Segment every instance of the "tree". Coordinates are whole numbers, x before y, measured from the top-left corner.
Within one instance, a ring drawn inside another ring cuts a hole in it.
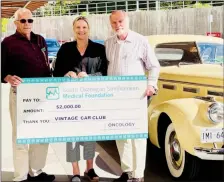
[[[57,0],[55,1],[47,4],[43,7],[42,7],[36,11],[36,15],[39,16],[56,16],[73,14],[73,13],[77,11],[73,9],[75,8],[70,9],[69,7],[74,7],[82,1],[80,0],[67,1],[63,0]]]
[[[198,2],[192,5],[194,6],[191,7],[195,8],[199,8],[208,7],[208,8],[212,6],[208,3],[203,3],[205,4]]]
[[[2,32],[6,32],[7,30],[8,19],[4,18],[1,18],[2,26]]]
[[[160,9],[165,9],[163,10],[170,9],[178,9],[183,7],[183,6],[185,7],[191,4],[192,4],[193,1],[174,1],[172,2],[160,1]]]

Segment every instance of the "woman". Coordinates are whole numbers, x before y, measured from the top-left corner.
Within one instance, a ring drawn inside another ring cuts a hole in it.
[[[88,76],[105,76],[107,72],[107,61],[105,53],[105,48],[102,44],[95,43],[89,39],[89,35],[90,29],[88,21],[85,17],[79,17],[74,20],[73,24],[73,28],[75,36],[76,41],[71,42],[63,44],[58,52],[56,61],[53,75],[57,77],[67,76],[74,78],[80,78]],[[78,162],[80,159],[80,142],[75,142],[73,143],[67,143],[66,147],[67,151],[67,162],[72,162],[73,172],[72,182],[80,182],[80,172]],[[99,179],[93,168],[93,160],[95,153],[95,142],[84,142],[84,158],[86,161],[87,166],[84,175],[88,177],[92,181],[98,181]]]

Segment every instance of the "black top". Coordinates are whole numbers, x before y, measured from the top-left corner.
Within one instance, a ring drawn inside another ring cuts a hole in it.
[[[105,49],[104,45],[99,44],[89,40],[88,45],[85,52],[83,56],[81,55],[80,54],[76,46],[77,42],[75,41],[66,43],[62,45],[57,54],[57,57],[53,74],[56,77],[63,77],[67,72],[72,71],[76,72],[77,74],[82,71],[87,73],[88,75],[93,76],[106,76],[107,74],[107,61],[106,56]]]
[[[47,46],[45,41],[43,37],[37,34],[32,33],[31,31],[31,40],[29,41],[28,39],[18,32],[16,32],[16,33],[4,39],[1,44],[1,81],[5,83],[4,78],[8,75],[14,75],[18,76],[22,78],[31,77],[47,77],[51,76],[50,71],[48,59],[48,55]]]

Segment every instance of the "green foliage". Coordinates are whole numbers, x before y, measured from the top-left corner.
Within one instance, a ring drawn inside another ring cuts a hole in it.
[[[185,7],[191,4],[192,4],[193,1],[183,1],[185,2],[181,1],[173,1],[175,2],[170,3],[172,2],[160,2],[160,9],[165,9],[163,10],[172,9],[177,9]]]
[[[74,9],[69,10],[69,7],[72,6],[73,6],[73,7],[81,2],[81,0],[74,0],[70,1],[64,0],[57,0],[50,4],[51,3],[49,3],[44,6],[45,7],[41,9],[37,10],[36,14],[38,15],[45,16],[54,16],[67,15],[71,13],[74,13]],[[42,9],[43,9],[45,10],[43,11]]]
[[[89,14],[87,12],[83,12],[79,15],[83,16],[87,16]]]
[[[63,6],[61,7],[65,6],[70,5],[75,5],[80,3],[82,1],[80,0],[71,0],[73,1],[65,0],[56,0],[55,4],[54,2],[55,6]]]
[[[2,32],[6,32],[7,30],[8,19],[4,18],[1,18],[2,26]]]
[[[195,3],[193,6],[193,8],[203,8],[207,7],[207,8],[211,7],[211,5],[206,3],[202,4],[204,3],[197,2],[199,3]]]

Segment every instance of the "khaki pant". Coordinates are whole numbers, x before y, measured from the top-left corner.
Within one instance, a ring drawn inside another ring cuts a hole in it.
[[[132,177],[135,178],[140,178],[144,177],[144,173],[146,160],[146,149],[147,143],[146,139],[129,139],[125,140],[116,140],[116,142],[120,157],[122,171],[125,172],[132,172]]]
[[[16,88],[11,87],[10,92],[9,101],[10,111],[10,115],[12,123],[12,134],[13,152],[14,172],[14,181],[21,181],[27,179],[27,177],[28,171],[31,176],[35,176],[41,173],[42,172],[42,168],[44,168],[48,151],[48,145],[50,144],[34,144],[30,145],[26,144],[16,144]]]

